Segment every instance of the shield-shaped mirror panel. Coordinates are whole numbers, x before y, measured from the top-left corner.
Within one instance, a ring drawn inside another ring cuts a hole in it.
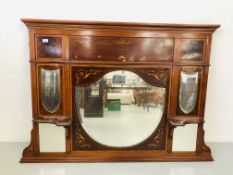
[[[60,70],[59,68],[51,70],[49,69],[41,68],[40,71],[40,83],[41,89],[40,87],[41,93],[41,103],[43,107],[47,112],[52,113],[56,112],[57,111],[59,107],[61,102],[60,91]]]
[[[179,98],[179,106],[181,110],[184,114],[188,114],[192,112],[193,111],[195,107],[197,102],[198,88],[198,72],[189,72],[181,71],[180,76],[180,81]]]

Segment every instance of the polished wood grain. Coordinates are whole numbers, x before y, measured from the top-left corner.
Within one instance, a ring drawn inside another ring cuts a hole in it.
[[[212,38],[212,34],[221,25],[191,24],[172,24],[138,23],[87,21],[54,20],[32,19],[22,19],[29,30],[31,76],[33,128],[31,132],[31,141],[29,145],[23,152],[21,162],[86,162],[151,161],[205,161],[212,160],[211,151],[204,141],[204,115],[209,63]],[[73,88],[76,85],[83,86],[90,85],[112,70],[124,70],[133,71],[149,84],[155,85],[161,87],[166,87],[166,109],[163,115],[163,119],[160,125],[154,133],[143,144],[125,149],[111,149],[93,142],[85,133],[81,128],[80,121],[76,120],[74,111]],[[61,71],[61,96],[62,102],[58,110],[54,113],[49,113],[44,110],[41,104],[40,69],[45,68],[53,70],[59,68]],[[41,153],[39,149],[39,123],[51,123],[65,128],[66,134],[66,153]],[[180,111],[178,101],[180,82],[180,71],[199,71],[199,76],[198,97],[196,105],[193,111],[187,115]],[[198,124],[197,150],[193,152],[172,152],[173,131],[175,127],[193,123]],[[161,147],[153,148],[146,147],[154,138],[158,138],[159,129],[163,131]],[[90,149],[81,148],[83,143],[92,145]]]
[[[76,60],[91,61],[108,61],[131,62],[148,62],[163,61],[167,62],[172,60],[173,58],[174,39],[168,38],[140,38],[118,37],[112,37],[90,36],[72,36],[69,38],[70,52],[70,59]]]
[[[146,27],[153,28],[151,29],[157,30],[161,29],[162,30],[187,30],[187,29],[191,30],[208,31],[212,32],[216,30],[216,29],[220,27],[220,25],[212,24],[179,24],[159,23],[150,23],[130,22],[125,22],[95,21],[88,21],[70,20],[66,20],[42,19],[38,19],[22,18],[24,19],[20,19],[30,28],[38,28],[42,27],[49,28],[55,27],[58,28],[66,26],[70,28],[74,28],[79,26],[83,26],[86,28],[96,27],[96,26],[100,28],[103,27],[117,27],[117,28],[121,27],[130,28],[128,27],[137,28],[139,27],[145,30]]]

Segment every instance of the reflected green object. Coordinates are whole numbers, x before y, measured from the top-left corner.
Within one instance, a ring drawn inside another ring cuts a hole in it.
[[[110,99],[112,100],[108,100],[108,111],[120,111],[121,109],[120,99]]]

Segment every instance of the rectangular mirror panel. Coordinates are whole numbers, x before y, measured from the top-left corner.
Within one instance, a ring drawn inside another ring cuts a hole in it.
[[[188,125],[176,127],[174,130],[173,136],[173,140],[172,151],[196,151],[196,147],[197,133],[198,124],[188,124]]]
[[[66,145],[65,132],[65,128],[63,127],[59,127],[55,125],[51,124],[40,123],[39,126],[39,140],[40,152],[65,152],[66,150]]]
[[[205,40],[201,39],[181,39],[180,42],[181,46],[180,47],[180,57],[181,61],[203,61],[204,57],[204,54]]]
[[[36,44],[37,48],[36,52],[37,54],[37,58],[61,58],[62,56],[62,37],[56,36],[37,36],[36,39]]]

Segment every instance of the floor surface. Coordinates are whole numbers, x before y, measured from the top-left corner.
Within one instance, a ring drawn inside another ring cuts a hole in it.
[[[20,164],[19,162],[23,148],[28,144],[24,143],[0,143],[0,175],[80,175],[146,175],[233,175],[233,143],[213,143],[209,144],[212,149],[213,155],[215,161],[209,162],[168,162],[126,163],[40,163],[34,164],[30,163]]]
[[[82,125],[88,134],[96,141],[102,144],[115,147],[119,147],[130,146],[135,145],[145,140],[155,131],[161,120],[163,113],[163,108],[159,107],[149,107],[149,112],[141,106],[138,106],[134,104],[129,105],[121,105],[120,111],[109,111],[105,108],[103,117],[82,117]],[[84,111],[81,111],[81,115],[84,116]]]

